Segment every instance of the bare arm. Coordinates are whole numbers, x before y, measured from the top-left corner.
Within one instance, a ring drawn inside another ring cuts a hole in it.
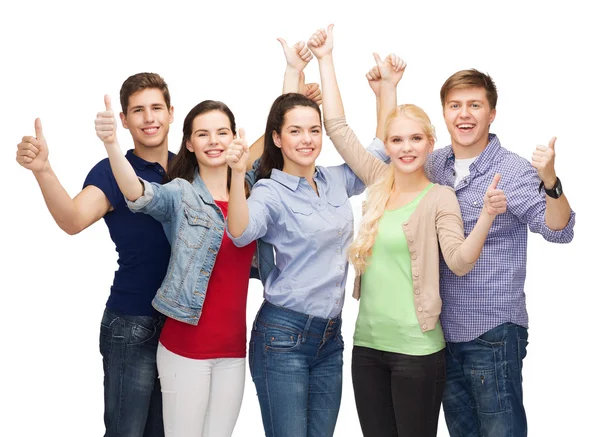
[[[144,188],[133,168],[122,152],[116,138],[116,121],[111,106],[110,98],[107,94],[104,99],[105,100],[106,110],[97,114],[95,122],[97,136],[104,142],[113,174],[121,191],[126,198],[131,201],[135,201],[142,196],[144,192]]]
[[[48,210],[59,227],[69,235],[75,235],[100,219],[112,208],[108,199],[100,189],[94,186],[88,186],[78,194],[75,198],[71,198],[61,184],[53,170],[48,159],[49,152],[42,128],[41,121],[36,118],[35,125],[36,137],[25,136],[17,147],[16,161],[25,168],[31,170],[34,175],[39,186]]]
[[[376,79],[378,71],[381,82],[379,92],[378,110],[376,135],[381,141],[385,141],[385,122],[388,115],[397,105],[397,87],[404,73],[407,64],[399,57],[393,53],[389,55],[382,61],[376,52],[374,56],[377,65],[371,71],[371,76]]]
[[[242,235],[248,226],[249,220],[248,206],[245,191],[245,175],[249,153],[245,137],[244,129],[240,129],[240,138],[232,141],[226,152],[226,159],[228,164],[232,170],[231,182],[229,194],[229,202],[227,218],[227,225],[228,231],[232,237],[236,238]]]

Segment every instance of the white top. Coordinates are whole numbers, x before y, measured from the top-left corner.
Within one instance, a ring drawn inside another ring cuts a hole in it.
[[[455,175],[456,177],[454,183],[454,189],[459,185],[460,181],[470,174],[469,166],[478,158],[478,156],[472,158],[462,159],[455,159]]]

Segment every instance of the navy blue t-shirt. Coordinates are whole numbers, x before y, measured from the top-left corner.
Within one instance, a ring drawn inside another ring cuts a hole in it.
[[[85,180],[83,188],[89,185],[97,186],[108,199],[113,209],[104,216],[111,238],[115,244],[118,255],[118,269],[115,273],[110,295],[107,302],[107,308],[128,315],[151,316],[156,314],[151,302],[160,286],[166,273],[170,255],[170,247],[161,224],[148,215],[141,213],[132,213],[127,207],[124,196],[118,186],[107,158],[101,161],[92,168]],[[126,155],[127,160],[131,163],[137,175],[147,181],[161,183],[164,177],[165,171],[160,164],[148,162],[134,155],[133,150],[129,150]],[[169,152],[169,160],[174,155]]]

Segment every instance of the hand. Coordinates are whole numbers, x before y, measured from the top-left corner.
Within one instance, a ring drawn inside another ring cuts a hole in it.
[[[333,49],[333,29],[334,25],[330,24],[325,32],[325,29],[320,29],[315,32],[310,38],[307,45],[310,49],[316,58],[319,60],[328,55],[330,55]]]
[[[25,168],[35,173],[43,171],[49,166],[48,159],[49,152],[45,138],[43,134],[41,121],[38,117],[34,122],[35,130],[35,137],[27,136],[23,137],[21,142],[17,146],[16,161]]]
[[[381,75],[378,66],[374,66],[373,68],[368,71],[365,75],[368,81],[369,85],[376,96],[376,97],[380,97],[381,79]]]
[[[484,196],[484,211],[489,215],[494,217],[499,214],[506,212],[507,206],[507,200],[505,195],[503,191],[497,188],[498,183],[501,177],[500,174],[495,174],[492,182],[489,186]]]
[[[373,53],[380,76],[382,81],[391,83],[395,88],[403,76],[407,64],[404,60],[393,53],[390,54],[382,61],[378,54]]]
[[[555,160],[555,147],[556,137],[552,137],[549,143],[548,147],[538,145],[532,156],[532,166],[537,169],[540,180],[544,183],[545,188],[552,189],[556,183],[556,174],[554,166]]]
[[[322,104],[322,93],[320,87],[318,83],[309,83],[304,86],[303,94],[318,105]]]
[[[100,140],[102,140],[105,145],[117,143],[116,132],[116,121],[111,106],[111,101],[109,96],[105,94],[104,99],[106,110],[98,113],[95,122],[96,133]]]
[[[246,173],[247,163],[249,156],[249,148],[245,136],[245,130],[240,127],[238,138],[234,139],[227,149],[225,157],[228,164],[234,172],[242,173]]]
[[[279,41],[283,49],[287,64],[288,67],[301,72],[305,68],[309,61],[314,57],[304,42],[302,41],[297,42],[294,46],[290,47],[288,46],[286,41],[282,38],[276,39]]]

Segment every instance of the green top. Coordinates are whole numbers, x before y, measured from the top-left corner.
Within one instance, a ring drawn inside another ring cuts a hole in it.
[[[354,337],[354,345],[385,351],[410,355],[428,355],[442,350],[446,346],[439,321],[433,330],[422,332],[417,318],[414,304],[411,259],[405,235],[401,224],[409,219],[423,197],[435,185],[431,183],[412,202],[400,208],[390,211],[385,211],[379,222],[377,234],[369,264],[362,276],[360,304]]]

